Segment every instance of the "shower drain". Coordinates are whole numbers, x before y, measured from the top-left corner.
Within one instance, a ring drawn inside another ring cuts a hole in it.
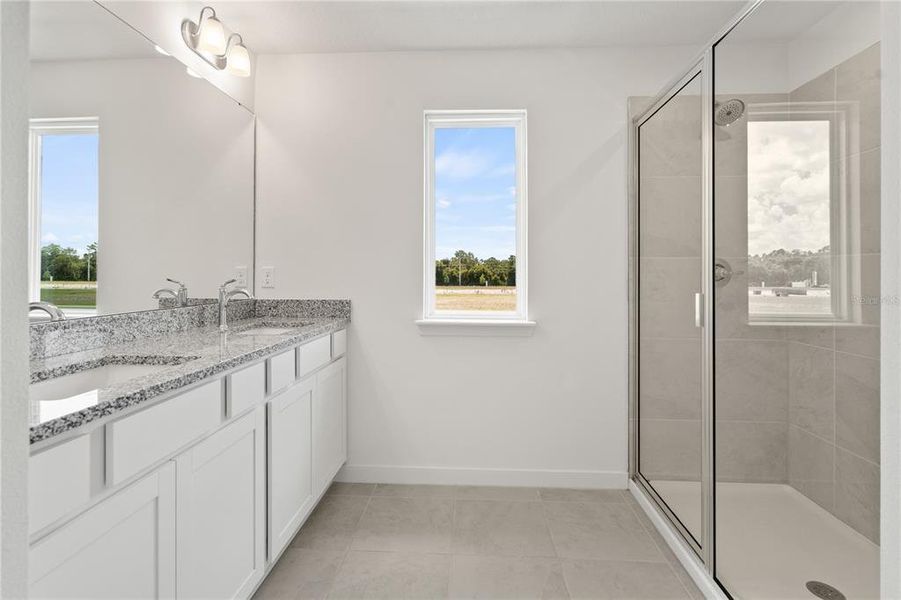
[[[824,600],[846,600],[845,595],[831,585],[818,581],[808,581],[806,584],[806,588],[814,595]]]

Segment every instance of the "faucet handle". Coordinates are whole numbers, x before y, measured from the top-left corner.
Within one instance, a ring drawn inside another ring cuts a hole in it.
[[[224,289],[228,287],[228,286],[237,282],[237,279],[230,279],[226,281],[220,286],[220,289]]]
[[[182,288],[186,287],[184,283],[181,282],[168,277],[166,277],[166,281],[176,284]]]

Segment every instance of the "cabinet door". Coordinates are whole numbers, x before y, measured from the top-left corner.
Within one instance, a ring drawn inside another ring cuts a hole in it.
[[[29,597],[34,598],[90,598],[94,599],[149,598],[174,598],[176,583],[176,558],[175,465],[170,461],[158,470],[111,496],[32,545],[29,554]]]
[[[222,429],[177,458],[178,576],[178,596],[182,598],[243,598],[249,595],[263,575],[265,567],[265,514],[264,510],[265,428],[265,408],[261,406]]]
[[[268,443],[269,447],[268,463],[269,475],[269,558],[274,561],[291,539],[313,506],[311,416],[311,408],[315,385],[315,377],[308,377],[270,400],[268,409],[269,429]]]
[[[341,358],[316,373],[316,385],[313,397],[312,422],[313,434],[313,479],[315,496],[321,494],[330,483],[346,459],[346,358]]]

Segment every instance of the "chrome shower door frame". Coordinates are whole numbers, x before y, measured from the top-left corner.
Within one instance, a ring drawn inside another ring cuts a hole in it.
[[[670,525],[691,555],[695,555],[712,583],[728,594],[716,578],[715,519],[715,422],[714,263],[714,105],[714,47],[766,0],[750,0],[747,4],[715,35],[687,70],[665,87],[648,108],[631,119],[629,129],[628,259],[629,359],[629,477]],[[701,76],[701,210],[701,291],[703,302],[701,313],[701,440],[702,532],[700,544],[695,543],[691,535],[639,470],[638,326],[639,306],[639,182],[639,128],[695,77]]]
[[[712,190],[712,51],[708,48],[696,62],[655,99],[650,106],[631,120],[629,131],[629,225],[628,231],[629,277],[629,475],[677,532],[685,544],[705,564],[705,569],[712,573],[713,553],[713,441],[712,398],[713,350],[712,305],[713,279],[711,275],[713,266],[712,243],[713,233]],[[703,300],[700,308],[701,342],[701,442],[702,532],[699,544],[639,470],[639,339],[639,265],[640,253],[639,234],[640,166],[639,145],[640,127],[650,119],[696,77],[700,77],[701,95],[701,194],[698,200],[701,204],[701,278],[702,286],[699,291]]]

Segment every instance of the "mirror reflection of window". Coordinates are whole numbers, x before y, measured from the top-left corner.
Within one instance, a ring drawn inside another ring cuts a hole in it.
[[[30,256],[29,261],[30,300],[49,302],[61,308],[68,317],[97,315],[97,268],[99,173],[98,169],[99,131],[97,120],[92,118],[72,119],[35,119],[31,121],[30,131],[31,157],[29,206],[31,227],[29,233]]]

